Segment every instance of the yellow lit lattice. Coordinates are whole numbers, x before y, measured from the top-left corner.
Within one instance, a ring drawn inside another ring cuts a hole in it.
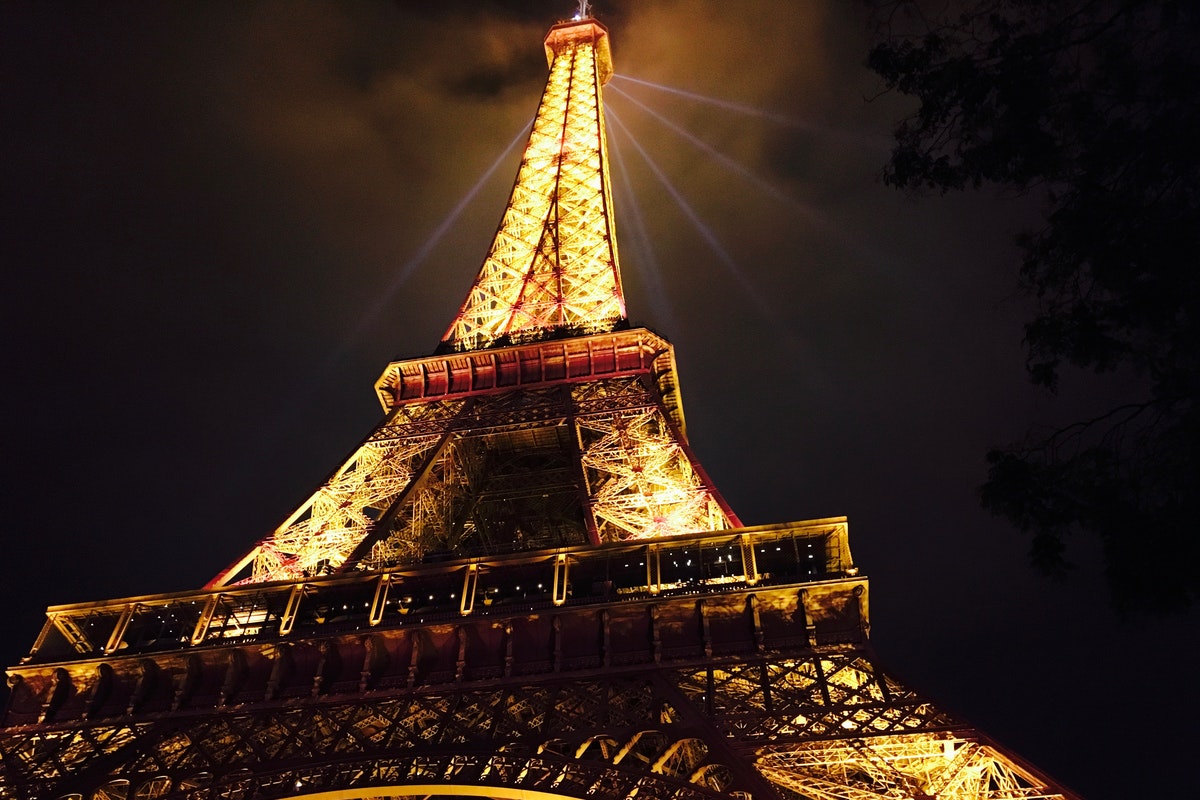
[[[614,235],[600,87],[609,69],[604,29],[592,21],[556,28],[546,42],[552,57],[550,74],[508,205],[491,248],[461,310],[443,340],[457,350],[482,348],[502,337],[515,341],[534,339],[554,329],[582,333],[612,330],[625,314]]]
[[[308,577],[336,569],[352,553],[375,523],[413,481],[415,474],[445,440],[448,421],[462,406],[461,402],[400,406],[305,503],[251,551],[252,575],[245,581],[254,583]]]
[[[581,459],[587,472],[591,507],[599,528],[602,541],[608,541],[666,536],[695,531],[726,529],[731,524],[711,492],[703,485],[679,443],[668,429],[662,414],[656,408],[579,418],[578,423],[585,442]]]
[[[761,756],[757,765],[761,772],[775,783],[814,800],[877,800],[881,798],[943,798],[947,800],[1060,800],[1064,795],[1047,787],[999,751],[983,743],[949,735],[915,734],[908,735],[803,743]]]

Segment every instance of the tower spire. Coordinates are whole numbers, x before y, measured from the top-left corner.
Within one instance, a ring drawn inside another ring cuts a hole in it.
[[[589,16],[589,3],[581,0],[577,20],[553,26],[544,40],[550,72],[511,195],[495,237],[463,305],[444,336],[441,349],[454,351],[475,350],[495,344],[541,340],[565,333],[592,333],[616,330],[626,318],[615,240],[601,88],[613,73],[607,30]]]

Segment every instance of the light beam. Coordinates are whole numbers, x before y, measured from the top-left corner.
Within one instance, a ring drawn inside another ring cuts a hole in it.
[[[662,169],[651,157],[622,122],[611,108],[607,110],[607,116],[630,142],[690,222],[720,261],[736,279],[747,296],[768,319],[790,338],[795,338],[793,334],[782,325],[769,302],[755,289],[753,284],[747,277],[741,267],[699,215],[670,180]]]
[[[616,73],[613,78],[630,82],[706,104],[743,114],[769,120],[785,126],[809,130],[819,130],[818,126],[803,120],[741,103],[715,98],[684,90]]]
[[[638,274],[643,277],[650,300],[654,306],[655,314],[667,331],[679,328],[662,276],[662,269],[654,250],[652,241],[645,224],[645,219],[636,193],[627,190],[631,184],[618,137],[612,139],[613,160],[621,179],[615,184],[620,196],[620,208],[628,209],[628,214],[622,217],[629,220],[633,240],[641,257],[643,269]]]

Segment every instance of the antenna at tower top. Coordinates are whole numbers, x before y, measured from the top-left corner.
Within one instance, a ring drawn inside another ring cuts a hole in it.
[[[578,10],[574,18],[576,21],[584,19],[590,16],[590,3],[586,0],[579,0],[578,5]]]

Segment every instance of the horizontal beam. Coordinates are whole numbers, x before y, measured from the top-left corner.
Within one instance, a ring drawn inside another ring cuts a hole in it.
[[[527,388],[573,380],[585,380],[645,373],[674,373],[674,362],[671,343],[647,329],[635,329],[391,362],[374,385],[385,412],[397,405],[451,397],[463,397],[499,389]]]
[[[361,572],[291,581],[56,606],[46,612],[55,624],[26,662],[74,661],[100,654],[99,646],[106,643],[107,652],[159,651],[254,638],[287,638],[295,628],[339,630],[361,617],[363,626],[401,625],[420,617],[452,619],[470,613],[518,613],[538,606],[591,605],[675,594],[708,595],[772,585],[813,585],[854,576],[858,572],[848,560],[847,523],[843,517],[809,522],[726,530],[610,544],[414,563],[385,572]],[[386,606],[379,607],[380,581],[387,581]],[[464,580],[465,572],[478,572],[478,580]],[[652,577],[646,568],[651,559],[657,565]],[[468,587],[475,597],[457,596]]]

